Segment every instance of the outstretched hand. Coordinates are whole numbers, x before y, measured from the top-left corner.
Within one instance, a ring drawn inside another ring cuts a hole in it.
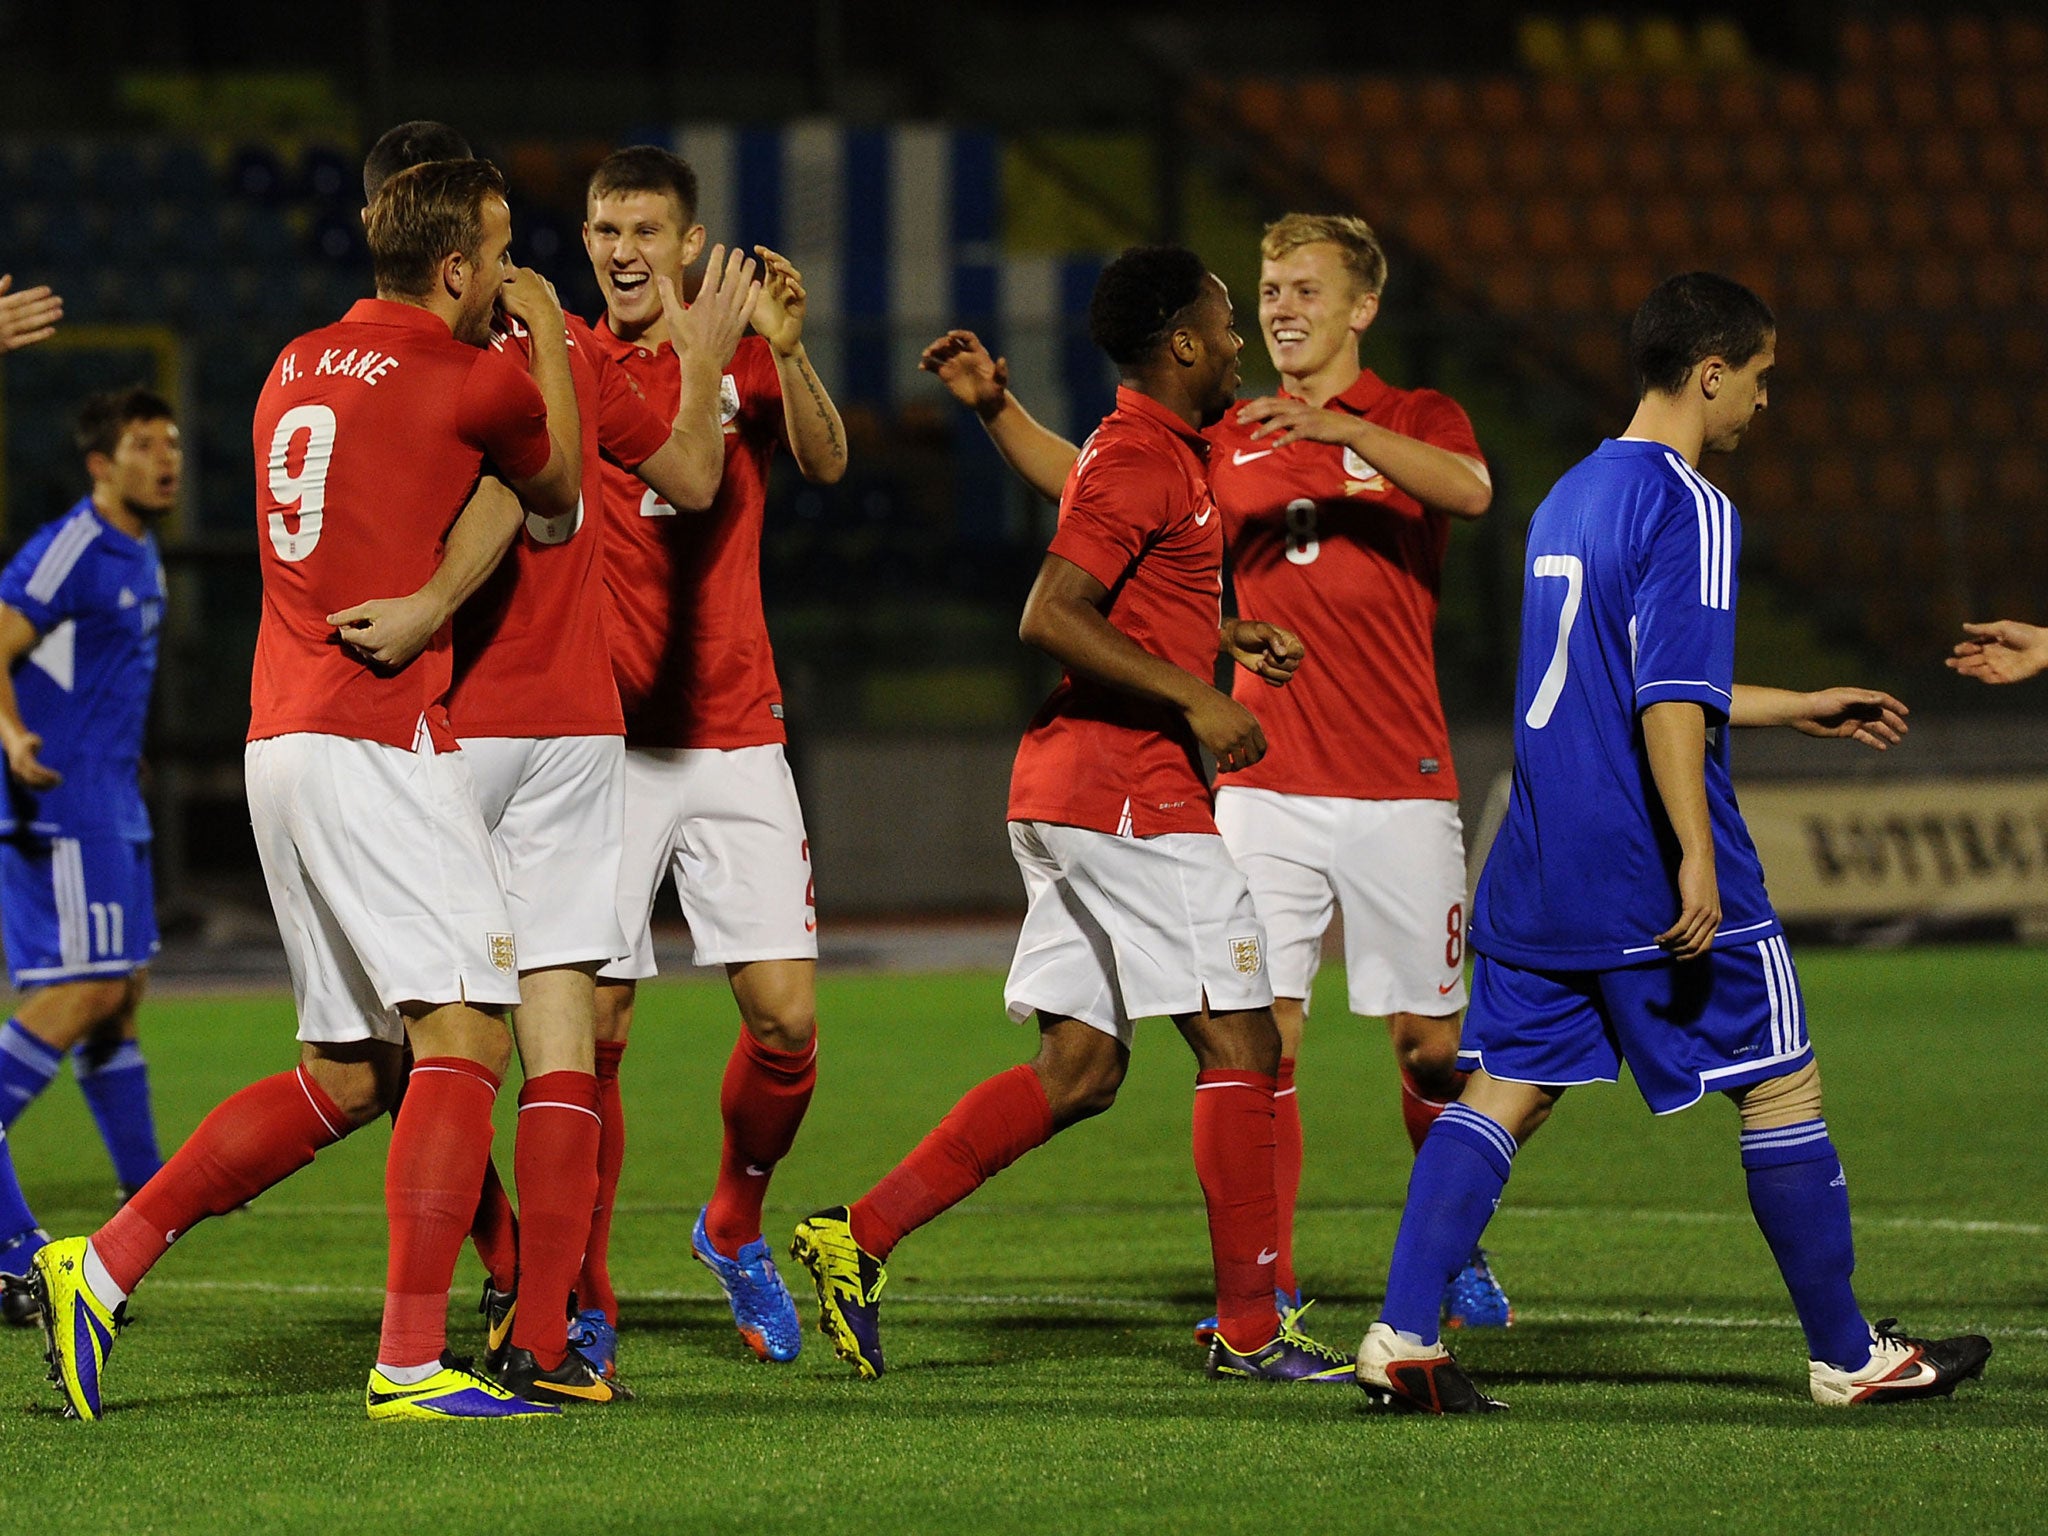
[[[1909,729],[1905,717],[1910,712],[1904,703],[1883,691],[1851,687],[1836,687],[1806,695],[1806,712],[1789,722],[1797,731],[1820,738],[1849,738],[1881,752],[1898,743]]]
[[[12,275],[0,273],[0,355],[32,345],[52,336],[63,314],[63,300],[46,285],[14,291]]]
[[[1963,624],[1963,628],[1971,638],[1956,644],[1945,665],[1961,674],[1988,684],[2007,684],[2025,680],[2048,669],[2048,629],[2009,620]]]
[[[919,368],[935,375],[957,401],[984,417],[995,414],[1007,401],[1008,367],[1006,358],[992,357],[979,337],[969,329],[953,329],[927,346],[919,359]]]
[[[701,358],[722,371],[732,357],[756,311],[763,289],[756,262],[737,246],[728,253],[722,245],[713,247],[695,300],[686,306],[668,276],[656,278],[666,327],[678,356]]]
[[[806,312],[807,296],[800,272],[786,257],[764,246],[756,245],[753,253],[761,261],[762,291],[751,320],[754,330],[764,338],[778,354],[786,357],[794,353],[801,343]]]

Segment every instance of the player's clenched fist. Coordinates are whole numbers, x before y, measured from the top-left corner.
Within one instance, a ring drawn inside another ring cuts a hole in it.
[[[1257,719],[1250,711],[1226,694],[1210,688],[1187,709],[1186,716],[1198,740],[1215,758],[1220,772],[1234,771],[1252,766],[1266,754],[1267,743]]]
[[[1005,405],[1008,383],[1007,359],[992,357],[978,336],[970,330],[954,329],[929,344],[920,356],[919,367],[935,375],[956,400],[984,417],[992,415]]]
[[[1268,622],[1234,618],[1224,620],[1220,633],[1221,650],[1235,662],[1274,686],[1284,685],[1295,673],[1305,656],[1305,646],[1296,634]]]
[[[502,285],[499,297],[500,308],[536,334],[546,331],[549,335],[563,331],[564,315],[558,296],[551,283],[533,268],[515,268]]]

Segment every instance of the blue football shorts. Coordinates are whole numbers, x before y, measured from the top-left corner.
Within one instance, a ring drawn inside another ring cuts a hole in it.
[[[11,983],[18,991],[63,982],[127,975],[148,963],[158,948],[150,842],[108,837],[67,838],[11,837],[0,841],[0,937],[4,942]]]
[[[1616,1081],[1626,1061],[1645,1100],[1657,1115],[1685,1109],[1707,1093],[1739,1088],[1796,1071],[1812,1058],[1797,975],[1785,939],[1777,935],[1759,942],[1712,950],[1700,960],[1602,971],[1545,971],[1520,968],[1483,955],[1476,957],[1471,1002],[1462,1029],[1458,1066],[1468,1071],[1482,1067],[1495,1078],[1548,1086]]]

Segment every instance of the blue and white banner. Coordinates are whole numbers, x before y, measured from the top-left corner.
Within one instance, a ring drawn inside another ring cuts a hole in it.
[[[1044,421],[1071,435],[1086,434],[1109,406],[1113,385],[1103,360],[1086,340],[1086,306],[1104,259],[1099,254],[1008,256],[1002,246],[1003,145],[993,132],[918,124],[857,128],[821,118],[762,128],[700,123],[674,129],[672,146],[694,166],[700,179],[700,216],[713,242],[767,245],[790,258],[804,275],[810,311],[808,345],[821,375],[840,401],[891,410],[910,400],[935,398],[936,386],[917,372],[917,356],[925,343],[952,325],[973,328],[999,354],[1008,356],[1016,391]]]

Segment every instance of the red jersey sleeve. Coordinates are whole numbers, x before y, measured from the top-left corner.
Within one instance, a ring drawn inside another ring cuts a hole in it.
[[[1459,404],[1448,396],[1433,390],[1418,390],[1411,396],[1411,416],[1402,429],[1404,434],[1453,453],[1483,460],[1484,456],[1478,444],[1469,416]]]
[[[501,474],[515,481],[529,478],[545,468],[552,454],[545,402],[538,386],[526,372],[499,351],[483,350],[465,380],[458,410],[458,431],[463,441],[481,450]]]
[[[601,449],[610,458],[628,468],[635,468],[661,449],[670,439],[671,429],[650,406],[626,370],[615,361],[592,348],[592,355],[598,358],[599,406],[598,438]]]
[[[1107,588],[1115,588],[1148,543],[1168,522],[1175,473],[1171,467],[1127,443],[1116,443],[1092,455],[1085,446],[1062,496],[1058,527],[1047,551],[1080,567]]]

